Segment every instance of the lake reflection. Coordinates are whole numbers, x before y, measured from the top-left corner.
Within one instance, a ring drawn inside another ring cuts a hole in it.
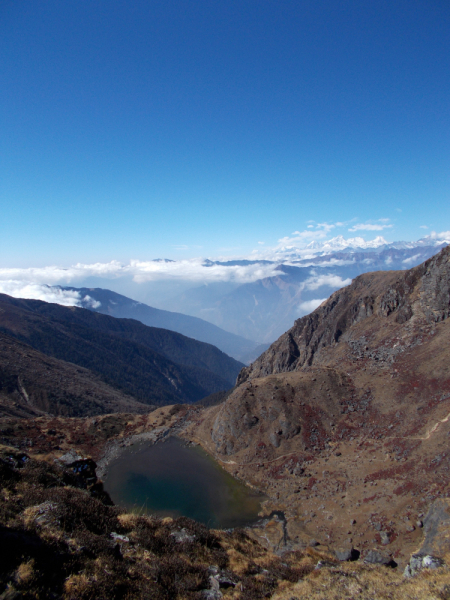
[[[254,491],[235,479],[225,471],[199,446],[188,446],[178,438],[170,437],[163,443],[137,446],[127,449],[109,466],[104,481],[106,489],[115,503],[129,510],[161,516],[184,516],[194,519],[214,528],[228,528],[248,525],[256,521],[264,496]]]

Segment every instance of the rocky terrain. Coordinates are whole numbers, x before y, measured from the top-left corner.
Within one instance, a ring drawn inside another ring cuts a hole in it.
[[[188,426],[201,421],[202,408],[183,405],[159,408],[147,415],[115,414],[86,419],[38,417],[34,420],[7,418],[0,419],[0,441],[9,443],[0,447],[0,599],[13,600],[42,598],[85,599],[164,599],[255,600],[266,598],[277,600],[310,599],[335,600],[360,598],[364,600],[444,600],[450,596],[450,569],[443,561],[422,553],[411,558],[411,576],[405,577],[402,570],[390,568],[392,561],[386,552],[373,550],[362,560],[354,561],[358,554],[313,541],[292,550],[290,542],[273,545],[282,515],[263,520],[255,529],[214,531],[186,518],[162,519],[136,514],[127,514],[113,506],[98,477],[108,459],[123,447],[145,438],[156,441],[169,433],[182,434]],[[439,551],[437,541],[445,540],[450,526],[450,504],[441,498],[432,508],[424,520],[425,540],[423,548],[426,553]]]
[[[310,315],[300,319],[254,363],[241,371],[236,389],[223,404],[205,410],[188,433],[219,459],[226,469],[270,496],[265,508],[267,514],[278,510],[284,516],[272,523],[270,532],[263,529],[258,534],[261,541],[271,547],[302,547],[313,542],[335,548],[357,549],[363,556],[374,548],[403,567],[422,542],[424,518],[432,501],[450,496],[450,456],[448,449],[450,420],[450,249],[446,248],[423,264],[407,272],[378,272],[361,275],[349,286],[335,293]]]

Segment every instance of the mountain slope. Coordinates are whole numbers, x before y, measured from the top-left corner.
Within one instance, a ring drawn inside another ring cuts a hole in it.
[[[245,362],[246,357],[254,351],[258,344],[250,340],[224,330],[202,319],[180,313],[157,309],[106,289],[96,288],[80,288],[66,287],[62,289],[78,291],[83,299],[88,295],[90,302],[80,302],[83,307],[97,312],[119,318],[131,318],[139,321],[146,325],[174,331],[199,341],[214,345],[228,355],[240,361]]]
[[[229,470],[271,496],[265,511],[281,510],[286,514],[285,538],[291,547],[307,543],[310,538],[335,546],[354,544],[363,554],[374,548],[400,563],[419,546],[421,539],[421,519],[435,498],[450,496],[450,455],[447,450],[450,426],[450,246],[423,264],[408,271],[368,273],[357,277],[352,284],[336,292],[311,314],[300,319],[251,365],[241,371],[236,389],[222,405],[208,409],[201,424],[192,428],[191,435],[202,442]]]
[[[211,393],[231,387],[242,364],[227,356],[214,347],[192,340],[174,332],[147,327],[137,321],[110,317],[98,314],[79,308],[68,308],[39,301],[15,299],[1,294],[0,299],[0,331],[31,345],[36,349],[50,356],[88,368],[102,377],[105,382],[147,404],[169,404],[195,401]]]
[[[51,415],[69,417],[83,417],[116,412],[131,413],[147,413],[152,407],[138,402],[131,397],[106,384],[96,375],[89,370],[64,361],[52,358],[37,351],[31,347],[7,335],[0,333],[0,416],[28,418],[45,415]]]
[[[430,327],[437,322],[444,321],[449,315],[450,246],[436,256],[419,266],[404,272],[393,271],[368,273],[357,277],[351,285],[336,292],[320,307],[309,315],[297,320],[292,328],[283,335],[250,367],[244,369],[240,376],[241,381],[249,377],[262,376],[272,373],[299,370],[304,366],[336,364],[336,351],[334,347],[338,342],[352,342],[359,332],[373,334],[375,343],[384,336],[404,335],[413,327]],[[398,344],[392,356],[396,356],[403,351],[403,345]],[[371,352],[368,345],[366,352]]]

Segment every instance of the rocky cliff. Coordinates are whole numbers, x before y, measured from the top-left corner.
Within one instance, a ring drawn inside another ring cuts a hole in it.
[[[276,373],[298,371],[305,367],[338,363],[338,352],[330,352],[338,343],[355,344],[355,336],[366,329],[378,329],[388,335],[401,332],[407,341],[408,333],[413,332],[414,328],[429,327],[448,318],[450,311],[450,247],[446,247],[441,252],[424,263],[408,271],[378,272],[363,274],[356,278],[351,285],[336,292],[314,312],[300,319],[251,365],[243,369],[238,378],[238,384],[250,379]],[[374,336],[372,345],[376,347],[379,336]],[[364,347],[364,353],[370,352],[370,347]]]

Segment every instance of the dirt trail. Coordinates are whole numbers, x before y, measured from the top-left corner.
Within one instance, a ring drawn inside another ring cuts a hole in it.
[[[440,424],[444,423],[449,421],[450,417],[450,412],[445,418],[437,421],[434,426],[430,429],[426,435],[422,437],[416,436],[386,436],[385,440],[386,439],[404,439],[423,440],[421,441],[428,440],[431,436],[432,434],[436,432]]]

